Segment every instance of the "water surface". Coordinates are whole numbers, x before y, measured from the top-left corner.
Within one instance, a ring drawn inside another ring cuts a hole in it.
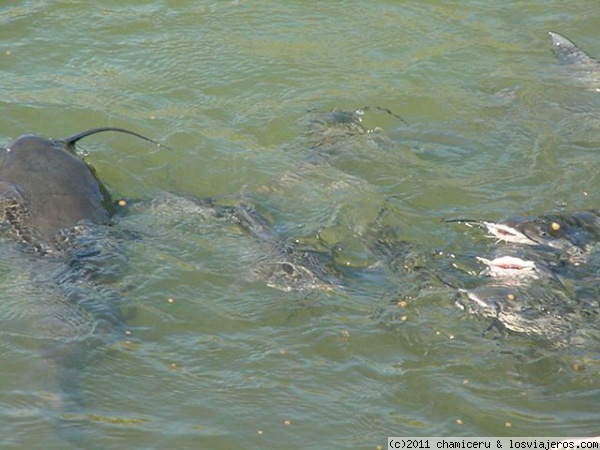
[[[479,1],[334,1],[314,4],[298,1],[118,1],[95,3],[76,1],[24,1],[0,7],[0,85],[2,89],[0,135],[4,143],[26,132],[61,137],[95,126],[122,126],[165,142],[172,152],[123,135],[98,135],[81,143],[88,159],[116,196],[147,200],[165,191],[193,197],[247,195],[284,232],[340,243],[339,262],[360,269],[373,263],[361,239],[384,207],[382,220],[425,255],[454,254],[469,260],[494,244],[475,231],[439,222],[448,217],[496,219],[509,215],[598,208],[596,191],[600,188],[600,96],[585,89],[552,57],[547,30],[564,33],[593,55],[600,56],[597,3],[591,0],[494,3]],[[78,376],[83,409],[65,418],[68,426],[57,432],[52,399],[59,394],[39,352],[36,321],[44,321],[39,304],[25,320],[32,301],[45,301],[44,289],[30,283],[30,264],[11,248],[3,250],[0,364],[0,432],[3,448],[351,448],[384,448],[387,436],[441,435],[582,436],[600,433],[599,335],[597,321],[589,320],[584,346],[561,348],[522,336],[480,335],[490,322],[467,315],[452,304],[453,290],[409,271],[352,273],[344,290],[285,293],[249,275],[262,246],[253,239],[202,211],[181,206],[163,209],[142,208],[116,220],[116,226],[132,237],[123,244],[129,264],[114,285],[135,312],[127,319],[131,337],[108,345]],[[366,106],[387,108],[407,121],[373,109],[365,115],[366,127],[380,127],[381,140],[364,138],[349,142],[327,165],[310,165],[309,111],[354,110]],[[23,329],[10,320],[17,314]]]

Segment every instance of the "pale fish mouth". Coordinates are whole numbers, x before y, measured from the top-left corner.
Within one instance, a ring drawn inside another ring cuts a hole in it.
[[[482,223],[491,235],[487,237],[495,238],[499,241],[518,244],[535,245],[539,245],[539,242],[535,241],[513,227],[503,224],[483,221]]]
[[[486,275],[495,278],[537,278],[539,273],[535,262],[511,256],[503,256],[491,260],[486,258],[478,257],[476,259],[486,265],[486,269],[480,275]]]

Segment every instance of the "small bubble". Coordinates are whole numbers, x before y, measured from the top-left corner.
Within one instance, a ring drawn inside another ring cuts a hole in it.
[[[264,434],[263,433],[263,431],[261,430],[257,430],[257,434],[260,435]]]
[[[289,420],[284,420],[283,424],[287,426],[291,425],[291,421]]]
[[[168,298],[167,301],[167,303],[172,304],[176,303],[175,302],[175,299],[173,298]]]

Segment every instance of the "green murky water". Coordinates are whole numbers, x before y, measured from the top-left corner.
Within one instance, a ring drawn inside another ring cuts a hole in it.
[[[448,217],[496,219],[513,214],[597,208],[600,183],[600,95],[587,91],[557,63],[549,49],[548,30],[565,33],[593,55],[600,56],[596,0],[507,2],[383,1],[280,2],[262,1],[48,1],[19,1],[0,7],[0,136],[5,143],[25,132],[61,137],[95,126],[122,126],[155,138],[174,148],[171,152],[122,135],[99,135],[81,143],[89,159],[117,197],[152,198],[165,191],[196,197],[246,194],[286,233],[313,236],[340,243],[338,261],[361,269],[372,263],[360,239],[385,205],[384,220],[426,256],[438,251],[472,258],[493,244],[479,233],[439,221]],[[345,290],[285,293],[271,288],[251,274],[262,245],[236,230],[184,206],[180,209],[146,209],[118,218],[116,226],[133,236],[123,244],[129,261],[117,288],[129,305],[131,338],[112,344],[77,372],[83,409],[71,416],[62,411],[67,426],[57,431],[52,371],[39,356],[36,321],[44,322],[43,311],[34,303],[47,295],[27,282],[30,265],[11,250],[2,251],[0,358],[0,448],[251,448],[385,448],[387,436],[442,435],[582,436],[600,433],[599,325],[591,320],[585,345],[566,349],[518,336],[480,336],[488,324],[454,307],[452,289],[440,285],[420,290],[427,282],[410,272],[351,276]],[[371,108],[365,116],[366,126],[383,128],[376,137],[348,142],[329,165],[307,166],[311,142],[306,132],[311,110],[356,109],[366,106],[387,108],[405,120]]]

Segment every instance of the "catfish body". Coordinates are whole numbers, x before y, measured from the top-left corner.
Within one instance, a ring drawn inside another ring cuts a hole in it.
[[[3,219],[13,232],[24,241],[31,244],[38,250],[44,252],[55,250],[60,233],[82,223],[97,224],[110,224],[109,212],[104,205],[110,202],[92,171],[86,163],[69,151],[66,142],[47,139],[39,136],[25,135],[15,139],[0,155],[0,200],[3,205]]]
[[[24,135],[15,139],[5,148],[0,150],[0,222],[4,223],[14,235],[41,253],[49,253],[60,251],[63,244],[72,235],[91,225],[108,225],[111,221],[112,206],[109,194],[95,174],[94,169],[74,154],[74,146],[77,141],[93,134],[109,131],[114,131],[132,135],[161,146],[162,145],[146,137],[126,129],[111,127],[103,127],[88,130],[63,139],[54,139],[33,135]]]

